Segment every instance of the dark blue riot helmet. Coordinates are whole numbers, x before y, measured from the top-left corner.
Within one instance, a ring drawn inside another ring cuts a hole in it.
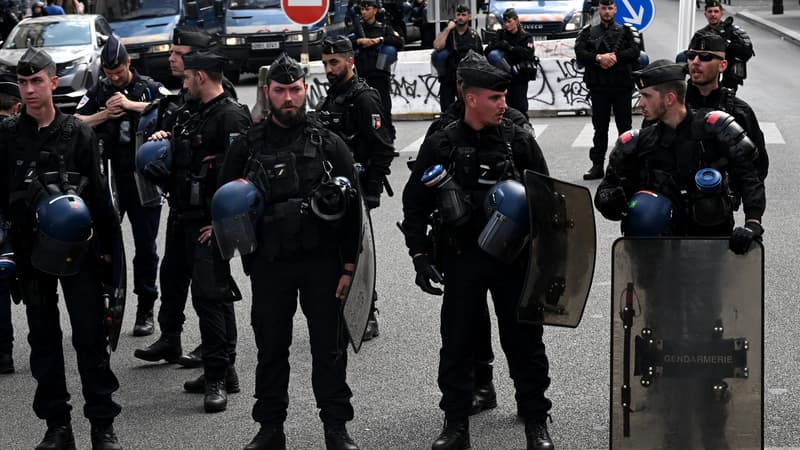
[[[441,50],[434,50],[431,54],[431,65],[435,72],[439,77],[445,76],[447,71],[447,61],[449,57],[449,50],[445,48]]]
[[[650,64],[650,59],[649,55],[645,52],[644,51],[640,51],[638,59],[638,66],[642,68],[643,68]]]
[[[479,246],[488,253],[504,263],[510,263],[514,261],[526,244],[530,236],[530,218],[525,186],[516,180],[505,180],[495,184],[487,191],[483,206],[488,219],[478,239]]]
[[[705,168],[697,171],[695,175],[695,182],[698,189],[702,192],[708,193],[713,192],[718,192],[722,186],[722,176],[720,172],[713,168]]]
[[[139,165],[134,173],[134,176],[141,205],[146,207],[161,205],[163,197],[157,185],[146,178],[139,170]],[[146,108],[142,114],[139,120],[135,138],[136,148],[138,149],[146,142],[147,138],[155,132],[158,124],[158,103],[153,103]],[[142,163],[142,170],[146,164]],[[139,158],[137,150],[137,163]]]
[[[172,168],[172,147],[169,139],[147,141],[138,148],[135,159],[136,171],[149,181],[159,185],[163,184],[169,176]]]
[[[628,209],[622,221],[622,231],[625,236],[658,236],[668,232],[670,227],[673,211],[673,206],[671,201],[664,195],[654,192],[645,190],[641,190],[634,194],[628,204]]]
[[[351,200],[356,194],[349,179],[341,176],[337,176],[328,180],[324,181],[312,191],[310,201],[312,210],[318,218],[328,221],[335,221],[341,219],[344,215]]]
[[[383,44],[380,48],[378,53],[378,57],[376,63],[376,69],[381,70],[393,72],[392,67],[397,61],[398,59],[398,53],[397,48],[391,45]]]
[[[232,258],[236,252],[243,256],[254,252],[257,247],[257,238],[258,224],[264,213],[264,200],[262,194],[252,183],[245,179],[240,178],[224,184],[215,192],[211,202],[211,212],[214,234],[222,256],[226,260]]]
[[[499,49],[494,49],[486,55],[488,62],[497,68],[505,71],[512,74],[512,68],[506,60],[504,51]]]
[[[31,264],[40,271],[57,276],[66,276],[78,274],[81,264],[89,248],[92,235],[92,221],[90,211],[82,199],[78,195],[62,194],[56,194],[48,197],[40,201],[36,208],[35,215],[36,231],[31,258]]]

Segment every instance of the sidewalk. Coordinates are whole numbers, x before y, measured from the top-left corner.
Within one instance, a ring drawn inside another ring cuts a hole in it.
[[[772,14],[772,1],[768,0],[733,0],[733,5],[724,5],[729,13],[737,18],[781,36],[797,45],[800,45],[800,3],[796,0],[783,0],[784,13],[779,15]]]

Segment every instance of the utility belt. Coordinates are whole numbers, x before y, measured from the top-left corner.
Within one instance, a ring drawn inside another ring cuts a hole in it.
[[[332,237],[336,224],[322,223],[312,212],[307,198],[293,198],[285,201],[272,204],[267,206],[259,228],[259,252],[271,260],[280,259],[314,252],[320,249],[328,247],[335,248],[338,241]]]

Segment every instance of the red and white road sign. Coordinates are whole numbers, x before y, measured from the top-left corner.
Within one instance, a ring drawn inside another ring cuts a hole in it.
[[[323,19],[328,12],[329,0],[281,0],[281,6],[283,11],[290,20],[298,25],[307,26],[313,25]]]

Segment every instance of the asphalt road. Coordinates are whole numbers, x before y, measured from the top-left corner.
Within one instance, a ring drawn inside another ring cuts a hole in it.
[[[442,415],[437,406],[440,396],[435,377],[438,363],[440,299],[423,294],[413,283],[413,269],[395,222],[401,219],[400,193],[409,174],[404,161],[413,156],[429,122],[397,122],[400,156],[393,165],[390,181],[399,195],[385,199],[373,217],[378,255],[378,282],[381,336],[349,356],[349,381],[354,394],[355,420],[348,425],[352,435],[363,449],[427,449],[440,430]],[[796,76],[800,49],[766,32],[747,25],[758,55],[749,66],[750,76],[739,95],[752,104],[766,132],[772,165],[767,183],[768,209],[764,218],[766,255],[765,336],[765,438],[767,447],[800,447],[798,357],[794,346],[800,339],[796,301],[798,289],[797,262],[800,250],[796,234],[799,227],[795,178],[800,166],[794,144],[800,139]],[[182,393],[182,383],[201,372],[166,364],[146,364],[132,357],[134,350],[150,343],[155,339],[130,337],[134,308],[127,310],[124,334],[111,362],[122,386],[115,397],[124,409],[115,426],[126,449],[234,449],[243,447],[258,429],[250,417],[256,356],[249,320],[249,283],[237,261],[234,265],[235,277],[246,297],[235,306],[239,320],[239,348],[237,365],[242,383],[243,393],[231,395],[227,412],[210,415],[202,412],[202,396]],[[547,328],[545,338],[550,359],[552,384],[547,394],[553,401],[551,433],[558,448],[608,448],[610,279],[610,247],[619,232],[618,226],[596,215],[598,249],[593,287],[581,325],[576,329]],[[0,376],[0,449],[32,449],[44,433],[44,424],[33,415],[31,405],[35,384],[29,373],[24,308],[14,308],[16,375]],[[301,312],[295,317],[289,416],[286,426],[289,448],[317,449],[325,446],[310,383],[311,364],[307,331]],[[588,116],[532,119],[553,176],[596,189],[597,182],[583,182],[581,175],[588,166],[591,124]],[[499,343],[495,335],[498,408],[471,419],[472,446],[476,449],[524,449],[523,425],[517,421],[512,386]],[[658,21],[645,33],[650,60],[674,57],[677,2],[662,1],[658,3]],[[80,412],[83,404],[66,313],[62,315],[69,384],[73,397],[73,423],[80,448],[89,448],[88,424]],[[183,341],[186,351],[200,342],[196,316],[189,306]],[[243,101],[252,105],[255,94],[254,80],[245,78],[238,88]]]

